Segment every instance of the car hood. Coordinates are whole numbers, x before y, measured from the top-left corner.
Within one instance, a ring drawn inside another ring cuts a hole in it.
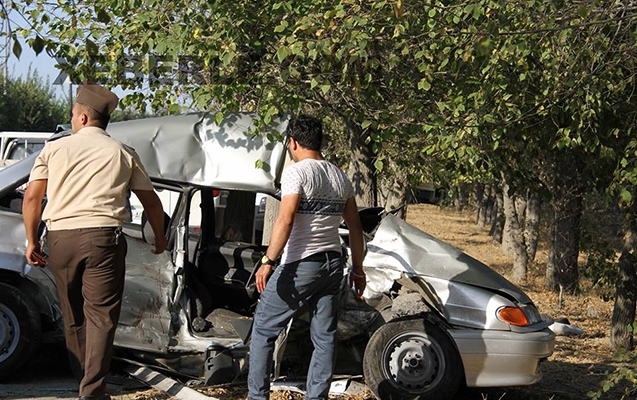
[[[366,269],[373,268],[375,273],[368,275],[369,282],[365,297],[371,297],[389,291],[395,281],[406,275],[408,277],[421,276],[425,281],[429,277],[475,286],[503,293],[521,303],[531,303],[530,298],[516,286],[484,264],[450,245],[418,229],[399,218],[389,214],[381,222],[372,241],[367,244],[368,251],[363,264]]]
[[[250,113],[234,113],[226,114],[220,123],[216,124],[214,114],[206,113],[194,113],[184,115],[160,117],[126,121],[109,124],[107,131],[111,136],[134,148],[139,155],[150,177],[155,179],[179,182],[187,182],[195,185],[208,186],[224,189],[255,190],[275,194],[286,155],[285,146],[282,140],[288,122],[287,118],[274,119],[272,123],[257,132],[255,124],[258,117]]]

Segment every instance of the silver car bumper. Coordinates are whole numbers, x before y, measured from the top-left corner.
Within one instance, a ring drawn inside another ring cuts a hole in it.
[[[546,328],[540,331],[521,333],[506,331],[472,330],[450,330],[449,332],[457,345],[464,365],[467,387],[484,387],[529,385],[537,382],[541,377],[539,363],[552,354],[554,345],[554,333]]]

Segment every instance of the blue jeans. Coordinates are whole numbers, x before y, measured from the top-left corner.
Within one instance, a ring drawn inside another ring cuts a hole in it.
[[[250,348],[250,359],[248,380],[249,400],[269,399],[271,367],[275,340],[291,319],[307,305],[310,313],[310,334],[314,349],[307,377],[307,399],[327,399],[332,377],[336,341],[338,296],[343,273],[342,261],[338,252],[322,252],[299,261],[279,266],[271,276],[261,297],[255,313]]]

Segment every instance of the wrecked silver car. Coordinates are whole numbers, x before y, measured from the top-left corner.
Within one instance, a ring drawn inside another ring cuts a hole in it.
[[[111,135],[136,149],[149,173],[166,210],[168,249],[160,258],[151,254],[152,232],[147,228],[143,214],[123,227],[128,241],[127,270],[124,300],[115,342],[120,358],[134,360],[184,379],[209,385],[244,379],[248,365],[248,344],[252,317],[259,296],[251,278],[267,245],[270,215],[276,215],[278,180],[287,157],[283,139],[287,120],[282,119],[257,129],[252,114],[228,114],[218,125],[210,114],[193,114],[114,123],[107,129]],[[459,387],[530,385],[540,379],[540,363],[553,353],[554,337],[531,300],[521,290],[478,261],[389,214],[381,218],[378,209],[361,210],[369,238],[364,266],[369,280],[364,302],[355,301],[345,279],[342,286],[336,375],[364,376],[366,383],[380,399],[450,399]],[[32,156],[0,172],[0,318],[0,378],[8,376],[29,359],[39,345],[62,340],[63,333],[54,280],[50,271],[27,266],[24,256],[26,243],[21,213],[22,190],[36,156]],[[301,315],[281,334],[275,349],[275,376],[292,378],[309,363],[309,321]],[[347,255],[347,229],[342,228],[343,248]],[[132,194],[131,207],[133,216],[138,203]]]

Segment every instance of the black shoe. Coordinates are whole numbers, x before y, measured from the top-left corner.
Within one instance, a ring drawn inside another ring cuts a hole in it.
[[[150,386],[146,384],[128,374],[116,374],[110,373],[105,376],[105,381],[107,385],[107,391],[109,393],[108,386],[115,386],[122,390],[135,390],[147,388]]]
[[[111,400],[111,399],[110,395],[106,394],[104,395],[95,395],[83,396],[79,396],[78,400]]]

